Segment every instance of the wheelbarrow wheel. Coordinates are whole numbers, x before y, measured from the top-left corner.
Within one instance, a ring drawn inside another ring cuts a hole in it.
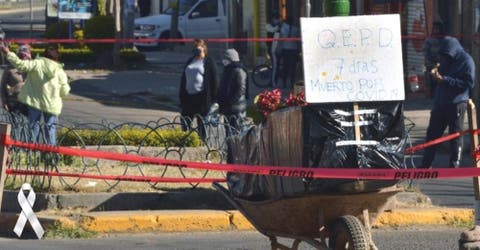
[[[367,238],[364,227],[360,220],[354,216],[346,215],[341,217],[334,222],[329,240],[329,248],[337,250],[341,249],[360,250],[365,250],[369,249],[368,239]]]

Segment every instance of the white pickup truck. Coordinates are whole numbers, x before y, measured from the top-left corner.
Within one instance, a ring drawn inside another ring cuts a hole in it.
[[[228,36],[228,23],[226,7],[226,0],[180,0],[179,9],[178,26],[179,36],[182,38],[222,38]],[[156,15],[145,17],[135,19],[134,34],[136,39],[145,38],[155,39],[162,38],[169,38],[170,34],[172,9],[168,8],[164,13]],[[135,43],[136,46],[155,47],[162,47],[162,43]]]

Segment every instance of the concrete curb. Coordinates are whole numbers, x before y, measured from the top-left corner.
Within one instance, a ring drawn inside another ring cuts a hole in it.
[[[36,214],[46,230],[53,225],[66,228],[80,228],[90,231],[100,233],[134,233],[211,231],[254,230],[252,224],[239,212],[235,210],[170,210],[144,211],[121,211],[97,212],[73,214],[66,216],[58,216],[46,214],[43,212]],[[373,226],[377,228],[388,227],[398,227],[416,225],[445,225],[449,226],[462,225],[470,225],[473,221],[474,213],[473,209],[449,208],[435,208],[431,209],[396,209],[382,213]],[[11,233],[18,217],[17,214],[4,213],[0,215],[0,233],[5,234]]]
[[[431,208],[429,209],[401,209],[384,212],[379,217],[374,225],[376,227],[383,227],[387,226],[394,227],[416,225],[448,225],[453,226],[468,225],[473,223],[474,219],[474,209],[452,208]]]
[[[225,210],[234,209],[219,192],[209,189],[191,189],[193,190],[161,192],[148,192],[108,193],[104,192],[92,193],[56,194],[40,193],[36,193],[36,200],[33,209],[36,212],[41,212],[46,210],[55,211],[78,209],[85,211],[95,212],[116,211],[122,211],[126,210],[133,212],[140,210],[176,210],[180,209],[187,210]],[[3,196],[1,212],[17,213],[21,210],[17,200],[18,191],[4,191]]]

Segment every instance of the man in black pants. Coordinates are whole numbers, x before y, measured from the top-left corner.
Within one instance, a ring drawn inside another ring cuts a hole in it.
[[[465,51],[456,38],[450,37],[445,37],[442,41],[438,52],[439,68],[435,68],[431,70],[432,77],[434,81],[433,106],[431,111],[431,115],[427,132],[426,141],[430,141],[441,137],[447,126],[449,127],[449,133],[455,133],[463,130],[464,116],[470,93],[474,87],[475,69],[475,65],[471,56]],[[463,142],[462,137],[458,138],[450,141],[450,154],[449,167],[455,168],[460,166]],[[432,146],[425,149],[421,168],[427,168],[431,167],[435,156],[436,146]]]

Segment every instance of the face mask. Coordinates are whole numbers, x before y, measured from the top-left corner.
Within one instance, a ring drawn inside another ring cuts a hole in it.
[[[199,48],[194,48],[192,52],[194,56],[199,56],[202,52],[203,51]]]
[[[230,64],[230,60],[227,59],[223,59],[222,62],[224,66],[226,66]]]

